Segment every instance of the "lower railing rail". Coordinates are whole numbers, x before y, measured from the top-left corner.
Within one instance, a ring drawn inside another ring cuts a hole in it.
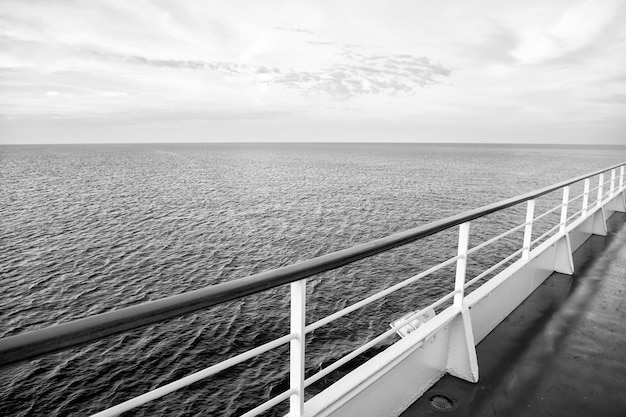
[[[290,333],[272,341],[98,413],[94,416],[113,416],[132,409],[280,346],[290,343],[290,388],[243,415],[255,416],[286,400],[290,401],[290,417],[304,416],[304,390],[309,386],[373,347],[379,344],[428,311],[450,303],[460,312],[467,308],[464,304],[465,290],[514,261],[526,262],[532,259],[539,243],[555,236],[564,236],[573,224],[582,221],[619,195],[624,198],[625,163],[614,166],[497,203],[454,216],[392,236],[276,270],[139,305],[32,332],[0,339],[0,365],[5,365],[70,347],[209,307],[286,284],[291,286],[291,320]],[[459,238],[457,255],[313,323],[306,325],[306,278],[432,235],[455,226],[459,226]],[[391,328],[305,379],[305,339],[307,334],[416,282],[444,268],[456,264],[455,289],[427,306],[394,323]],[[519,204],[527,202],[526,221],[469,249],[470,221]],[[521,247],[467,281],[466,277],[468,257],[489,246],[523,231]],[[562,203],[538,215],[534,213],[536,199],[562,190]],[[538,220],[547,221],[548,215],[559,211],[559,222],[533,240],[533,233]],[[570,186],[583,182],[583,192],[570,199]],[[580,208],[568,216],[572,203],[582,198]],[[589,197],[597,189],[596,201],[589,202]],[[591,180],[597,177],[598,186],[590,188]],[[604,180],[606,172],[610,172],[610,180]]]

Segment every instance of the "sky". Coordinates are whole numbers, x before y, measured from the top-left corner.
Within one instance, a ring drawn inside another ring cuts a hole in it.
[[[164,0],[0,0],[0,144],[23,143],[302,141],[331,142],[477,142],[583,144],[626,144],[626,2],[622,0],[542,0],[360,1],[234,0],[228,1]]]

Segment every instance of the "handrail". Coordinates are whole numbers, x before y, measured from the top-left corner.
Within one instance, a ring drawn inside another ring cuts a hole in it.
[[[149,325],[260,292],[334,269],[418,240],[458,225],[544,195],[569,185],[622,166],[624,162],[607,168],[567,180],[541,189],[465,212],[366,243],[277,269],[263,272],[249,276],[149,302],[112,311],[37,330],[0,339],[0,366],[6,365],[80,345],[110,336]]]
[[[305,327],[305,333],[310,333],[323,326],[358,309],[382,298],[396,291],[416,282],[421,279],[445,267],[450,265],[458,260],[459,256],[457,255],[442,262],[422,272],[396,284],[340,310],[313,323]]]

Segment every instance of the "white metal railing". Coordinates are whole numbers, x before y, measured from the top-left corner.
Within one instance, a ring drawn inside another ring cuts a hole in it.
[[[173,382],[95,414],[99,417],[116,415],[134,408],[273,349],[289,343],[290,347],[290,388],[243,415],[247,417],[255,416],[289,399],[290,417],[301,417],[304,413],[304,389],[374,346],[391,337],[400,329],[429,310],[451,302],[459,311],[463,306],[465,290],[514,260],[526,262],[533,257],[533,249],[545,238],[566,234],[571,221],[576,222],[581,221],[617,195],[624,192],[624,164],[617,175],[616,168],[610,169],[610,180],[604,181],[606,171],[568,183],[553,190],[543,191],[530,197],[522,197],[512,202],[506,201],[495,208],[487,206],[477,213],[476,211],[454,219],[450,224],[459,225],[457,254],[411,277],[306,326],[306,278],[290,281],[290,333],[272,341]],[[309,377],[305,378],[305,341],[306,335],[340,318],[417,282],[433,273],[456,263],[454,290],[429,305],[393,324],[391,328]],[[514,227],[473,247],[469,247],[471,219],[476,219],[502,209],[512,207],[525,201],[527,202],[525,222]],[[468,257],[483,249],[523,230],[521,247],[469,280],[466,279]],[[536,200],[550,193],[562,189],[561,203],[540,214],[535,216]],[[559,222],[533,240],[536,223],[540,220],[546,221],[548,215],[560,210]],[[583,192],[569,199],[570,186],[583,181]],[[568,217],[572,202],[582,198],[580,209]],[[598,186],[590,189],[591,179],[597,175]],[[589,203],[589,195],[597,189],[597,198]],[[432,227],[435,233],[448,227]]]
[[[459,230],[458,254],[418,274],[313,323],[305,327],[306,279],[291,283],[291,334],[234,358],[214,366],[151,392],[142,396],[97,414],[96,416],[116,415],[119,411],[124,411],[215,373],[224,368],[223,364],[233,365],[289,341],[291,345],[290,354],[290,389],[243,415],[247,417],[255,416],[289,398],[290,402],[290,416],[299,417],[304,413],[304,389],[342,366],[372,347],[391,337],[400,329],[427,311],[438,307],[454,298],[453,304],[459,308],[463,305],[464,290],[518,257],[521,253],[524,260],[528,259],[533,247],[538,243],[558,230],[558,234],[564,234],[569,221],[587,213],[589,193],[598,190],[596,204],[599,208],[605,198],[614,196],[618,192],[623,191],[624,175],[624,166],[622,166],[617,187],[615,169],[611,170],[611,179],[604,182],[604,173],[599,174],[598,186],[589,190],[589,178],[584,180],[584,191],[571,199],[569,197],[570,185],[562,188],[562,203],[534,217],[535,199],[528,200],[526,221],[513,228],[469,249],[470,222],[461,224]],[[428,306],[396,323],[391,328],[313,375],[305,379],[304,346],[304,335],[317,329],[415,282],[455,262],[457,266],[454,291],[449,293]],[[465,277],[468,256],[524,228],[523,247],[515,251],[467,282]],[[533,223],[560,209],[560,222],[532,241]],[[569,204],[583,197],[581,208],[573,216],[568,216]],[[605,184],[611,184],[607,193],[603,192]]]

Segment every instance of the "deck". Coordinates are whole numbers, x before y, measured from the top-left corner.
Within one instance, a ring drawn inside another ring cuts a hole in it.
[[[405,411],[401,417],[446,415],[453,416],[584,416],[623,417],[626,413],[626,295],[626,214],[616,212],[607,223],[609,236],[593,236],[574,253],[575,272],[572,276],[554,273],[507,318],[476,346],[481,379],[475,384],[446,375]],[[437,396],[444,396],[452,402],[439,397],[439,410],[430,400]]]

